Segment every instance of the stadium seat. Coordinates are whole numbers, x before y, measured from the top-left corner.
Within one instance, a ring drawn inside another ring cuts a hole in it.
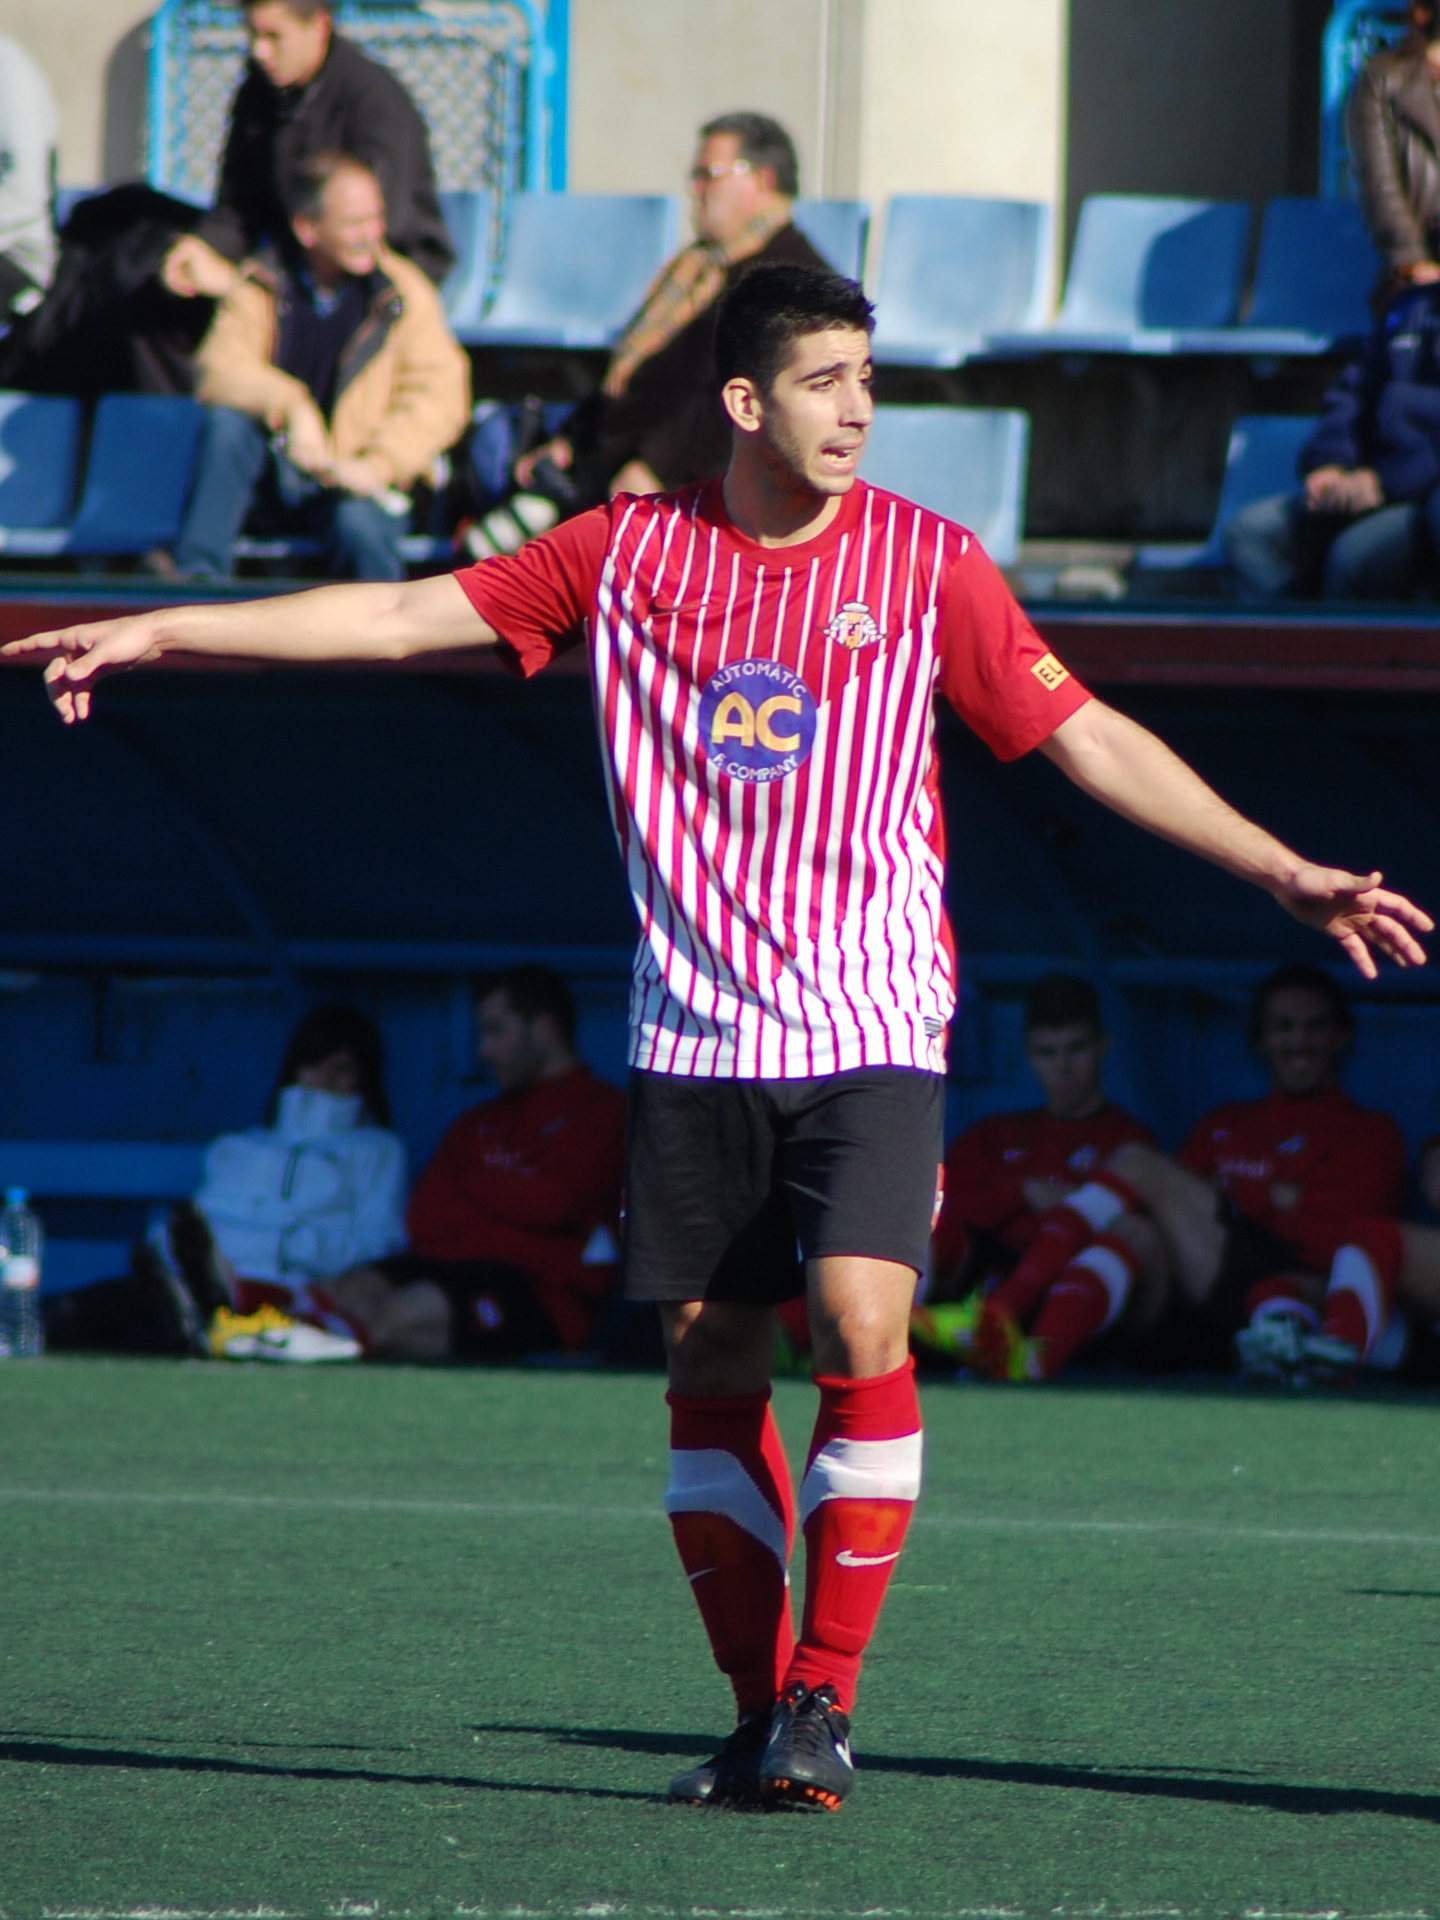
[[[1242,203],[1124,195],[1091,195],[1083,203],[1063,304],[1054,325],[1038,334],[995,335],[988,344],[994,352],[1009,354],[1041,351],[1171,353],[1178,349],[1182,331],[1230,327],[1238,311],[1249,231],[1249,209]]]
[[[71,398],[0,391],[0,554],[41,557],[62,551],[75,494],[81,422],[80,402]]]
[[[489,285],[492,196],[488,191],[442,191],[438,197],[458,259],[440,290],[447,319],[457,334],[479,326],[484,318]]]
[[[1184,338],[1184,350],[1223,353],[1311,355],[1326,351],[1338,341],[1364,338],[1373,324],[1367,300],[1381,267],[1358,204],[1348,201],[1286,197],[1268,203],[1262,225],[1256,275],[1250,311],[1241,325]]]
[[[837,271],[857,280],[863,277],[870,214],[868,203],[856,200],[802,199],[794,201],[794,222],[816,249]]]
[[[959,408],[946,406],[878,406],[861,465],[862,476],[872,484],[903,495],[973,530],[992,559],[1003,566],[1015,562],[1023,524],[1030,417],[1021,411]]]
[[[674,246],[679,230],[679,202],[674,196],[520,193],[512,201],[508,237],[498,292],[488,316],[477,325],[456,330],[470,344],[602,347],[610,342],[639,306],[653,278]]]
[[[1136,557],[1137,570],[1221,569],[1227,562],[1221,536],[1224,525],[1239,510],[1257,500],[1294,489],[1298,485],[1297,456],[1317,424],[1316,416],[1253,415],[1239,417],[1232,428],[1219,504],[1210,536],[1199,546],[1161,545],[1140,547]]]
[[[1053,232],[1052,209],[1045,204],[964,196],[897,195],[889,203],[878,281],[875,359],[881,363],[955,367],[982,350],[987,335],[1040,328],[1048,309]]]
[[[185,398],[114,393],[101,398],[96,409],[82,498],[63,550],[81,554],[132,554],[172,545],[177,538],[187,500],[203,414],[200,404]]]

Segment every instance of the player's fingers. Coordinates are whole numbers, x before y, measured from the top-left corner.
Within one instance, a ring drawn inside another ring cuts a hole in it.
[[[1379,947],[1401,965],[1424,965],[1427,958],[1425,950],[1402,923],[1385,915],[1376,915],[1365,929],[1366,935],[1372,944]]]
[[[1435,923],[1431,915],[1404,896],[1378,888],[1363,904],[1388,914],[1423,932],[1433,931]]]
[[[1378,968],[1365,942],[1358,933],[1352,932],[1340,937],[1340,945],[1360,973],[1367,979],[1375,979],[1378,974]]]

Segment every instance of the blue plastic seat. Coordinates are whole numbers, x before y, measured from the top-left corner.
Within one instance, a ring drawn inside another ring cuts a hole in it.
[[[1237,418],[1231,432],[1221,493],[1212,530],[1207,540],[1199,546],[1142,546],[1136,555],[1136,567],[1146,570],[1223,567],[1227,562],[1221,536],[1225,524],[1244,507],[1272,495],[1294,491],[1299,485],[1297,466],[1300,451],[1317,426],[1317,416],[1257,415]]]
[[[1045,204],[965,196],[897,195],[889,203],[878,282],[875,357],[881,363],[935,366],[957,366],[982,349],[987,335],[1040,328],[1048,308],[1053,237],[1053,210]]]
[[[793,203],[794,223],[823,257],[839,272],[857,280],[863,277],[870,216],[868,203],[857,200],[829,200],[800,198]]]
[[[115,394],[102,397],[96,410],[81,502],[64,547],[68,551],[83,554],[129,554],[172,545],[178,536],[188,497],[204,409],[194,400],[166,396]]]
[[[479,324],[462,330],[459,337],[473,344],[528,344],[601,347],[610,343],[641,303],[649,285],[677,243],[680,205],[673,196],[521,193],[512,202],[508,240],[497,295],[488,316]]]
[[[440,289],[447,319],[457,334],[479,326],[484,318],[490,279],[490,239],[493,202],[489,190],[440,192],[441,207],[458,260]]]
[[[1127,195],[1091,195],[1083,203],[1063,304],[1053,326],[1037,336],[992,338],[990,345],[997,352],[1088,351],[1170,353],[1179,349],[1183,331],[1229,327],[1234,322],[1240,301],[1250,221],[1249,209],[1242,203]]]
[[[997,564],[1010,565],[1016,558],[1023,525],[1030,421],[1023,411],[939,406],[878,406],[875,412],[861,466],[862,476],[873,485],[898,493],[971,529]]]
[[[1259,354],[1315,354],[1328,350],[1336,341],[1364,338],[1373,325],[1367,299],[1382,267],[1358,204],[1349,201],[1283,197],[1268,203],[1262,225],[1251,310],[1243,323],[1220,333],[1185,339],[1186,350]]]
[[[0,391],[0,553],[40,557],[62,551],[75,494],[81,422],[80,402],[72,398]]]

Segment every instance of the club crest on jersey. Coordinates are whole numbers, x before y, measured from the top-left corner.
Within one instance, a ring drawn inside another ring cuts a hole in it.
[[[760,784],[788,777],[807,759],[813,746],[817,708],[810,688],[799,675],[775,660],[746,658],[729,663],[715,672],[702,690],[699,707],[699,741],[706,758],[729,778]]]
[[[880,641],[882,636],[869,607],[862,602],[850,602],[842,605],[824,630],[829,643],[841,645],[852,652]]]

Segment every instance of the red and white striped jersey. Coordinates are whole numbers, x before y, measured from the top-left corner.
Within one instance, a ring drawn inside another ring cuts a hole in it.
[[[717,481],[652,498],[618,497],[504,558],[485,561],[456,577],[519,671],[529,674],[587,634],[614,822],[642,930],[631,996],[631,1064],[646,1070],[700,1077],[799,1078],[882,1064],[943,1071],[945,1034],[956,1000],[956,958],[943,902],[944,844],[932,710],[936,687],[1003,759],[1040,743],[1089,697],[1036,634],[972,534],[915,504],[857,481],[825,532],[802,544],[766,548],[732,525]]]

